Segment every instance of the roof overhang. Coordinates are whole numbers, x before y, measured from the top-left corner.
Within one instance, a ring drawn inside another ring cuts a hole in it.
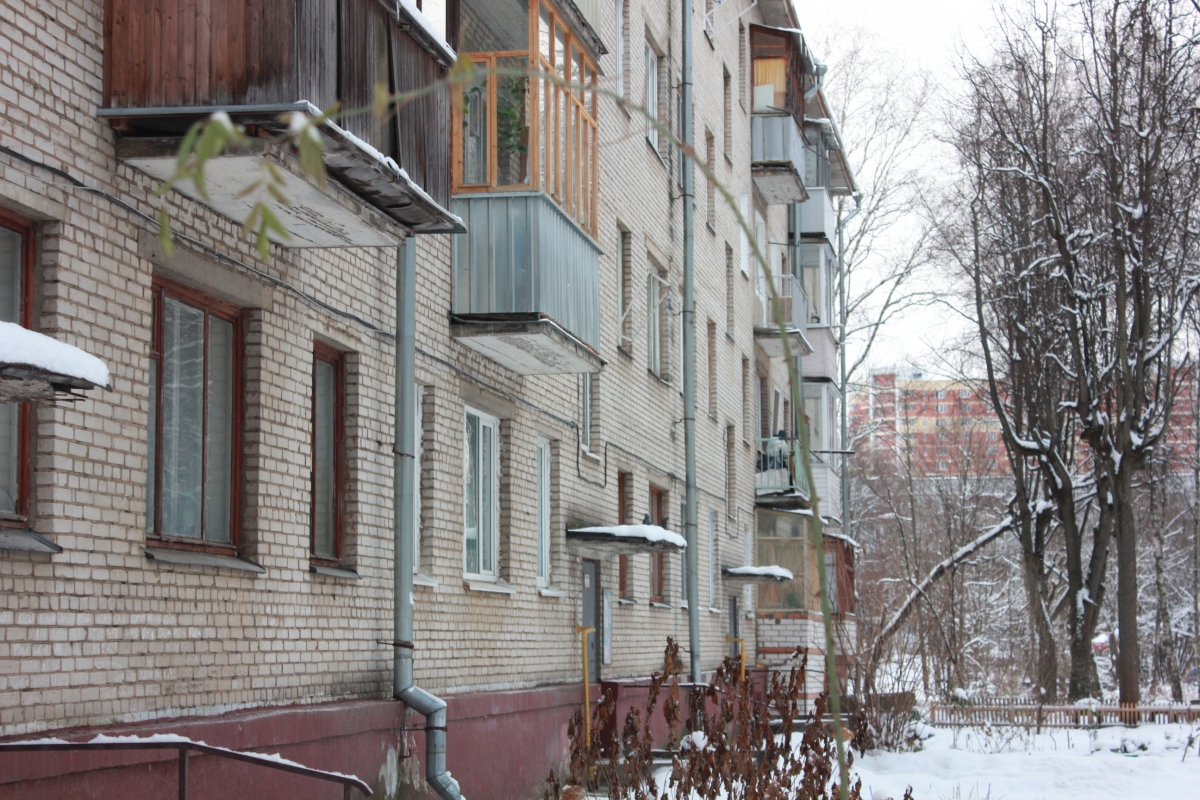
[[[605,363],[596,351],[547,316],[536,312],[532,313],[451,315],[450,335],[462,344],[522,375],[595,373],[600,372]]]
[[[617,555],[632,555],[646,553],[679,553],[686,547],[686,541],[678,534],[654,525],[617,525],[613,526],[595,526],[566,530],[567,550],[573,554],[591,558],[604,558]]]

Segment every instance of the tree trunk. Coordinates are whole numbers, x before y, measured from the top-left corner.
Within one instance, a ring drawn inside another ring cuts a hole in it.
[[[1132,499],[1132,464],[1122,464],[1122,469],[1113,476],[1112,484],[1115,510],[1115,536],[1117,547],[1117,565],[1118,579],[1117,596],[1119,653],[1117,663],[1119,699],[1121,704],[1136,705],[1140,698],[1140,659],[1138,629],[1138,605],[1136,529]]]
[[[1183,693],[1175,639],[1169,610],[1163,565],[1164,557],[1164,540],[1160,514],[1155,514],[1155,508],[1152,512],[1156,548],[1155,553],[1155,583],[1157,607],[1157,622],[1159,633],[1157,660],[1165,672],[1171,691],[1173,701],[1183,703]],[[1155,493],[1152,483],[1151,495]]]

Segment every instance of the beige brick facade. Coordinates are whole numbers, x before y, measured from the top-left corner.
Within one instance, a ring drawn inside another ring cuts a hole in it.
[[[33,220],[37,233],[35,328],[94,354],[112,370],[111,388],[36,409],[32,528],[64,549],[55,555],[0,550],[0,735],[337,699],[390,697],[392,623],[392,469],[396,250],[390,249],[301,250],[272,246],[269,260],[260,260],[238,224],[175,192],[156,199],[157,181],[116,160],[114,130],[95,113],[102,103],[104,19],[100,0],[6,0],[0,7],[0,144],[82,181],[88,189],[0,151],[0,204]],[[675,156],[663,159],[648,146],[637,117],[606,97],[600,105],[599,229],[602,372],[593,377],[592,446],[582,453],[572,423],[580,418],[579,376],[521,377],[450,339],[450,236],[417,236],[417,382],[422,385],[421,544],[416,600],[416,682],[439,695],[579,682],[580,563],[563,541],[566,527],[616,522],[618,471],[631,473],[633,515],[640,520],[652,485],[665,492],[672,529],[677,529],[684,486],[682,402],[677,375],[683,225]],[[240,556],[265,567],[265,573],[162,563],[145,557],[152,279],[177,279],[245,310],[243,459]],[[735,262],[730,301],[727,290],[727,247],[740,260],[740,237],[733,211],[720,202],[709,212],[703,176],[698,174],[695,235],[699,559],[703,666],[713,669],[727,651],[729,597],[737,596],[746,635],[755,630],[746,591],[721,583],[719,566],[753,563],[755,388],[743,382],[743,363],[786,391],[786,370],[755,346],[753,328],[758,300],[751,279]],[[342,564],[362,575],[357,581],[309,572],[312,342],[328,344],[347,354],[345,530]],[[463,423],[467,405],[501,419],[501,576],[512,594],[471,590],[463,581]],[[649,605],[649,556],[630,557],[635,603],[617,603],[617,558],[600,563],[601,585],[612,592],[612,661],[601,669],[605,680],[644,675],[658,667],[667,635],[687,643],[678,556],[667,557],[666,608]],[[733,98],[730,145],[724,144],[723,74],[743,83],[736,22],[709,39],[695,27],[696,141],[714,135],[717,178],[737,197],[751,192],[748,100]],[[663,49],[672,88],[679,79],[679,21],[676,3],[628,0],[630,100],[641,102],[643,30]],[[647,370],[644,287],[655,262],[672,288],[668,383]],[[535,449],[540,437],[553,442],[551,588],[537,591]],[[619,350],[618,279],[621,229],[632,237],[632,347]],[[203,243],[203,250],[178,239],[174,256],[163,255],[150,219],[165,204],[177,233]],[[784,206],[764,206],[770,243],[789,241]],[[601,39],[611,40],[617,5],[601,2]],[[707,325],[716,324],[716,376],[708,376]],[[726,430],[736,434],[734,477],[726,475]],[[609,86],[616,68],[611,55],[600,60]],[[816,637],[814,624],[786,639]],[[716,381],[715,407],[709,409],[709,380]],[[777,266],[784,247],[769,245]],[[740,23],[761,21],[755,8]]]

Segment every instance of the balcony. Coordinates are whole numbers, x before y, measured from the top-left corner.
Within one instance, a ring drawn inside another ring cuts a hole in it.
[[[784,509],[807,507],[811,497],[802,466],[802,459],[799,440],[794,437],[777,437],[759,438],[756,443],[757,457],[755,475],[756,500],[759,506]]]
[[[152,14],[137,0],[106,0],[104,106],[99,112],[118,132],[117,158],[159,180],[171,177],[182,137],[193,123],[221,110],[246,128],[250,143],[213,159],[207,167],[207,199],[189,185],[177,188],[229,218],[243,220],[255,199],[239,195],[267,162],[282,171],[291,206],[275,208],[291,237],[271,236],[280,245],[303,248],[394,245],[409,233],[461,232],[461,222],[449,213],[450,143],[444,132],[450,117],[448,89],[428,93],[401,108],[395,118],[380,125],[369,111],[377,83],[390,84],[399,93],[443,80],[456,55],[407,4],[383,4],[373,0],[333,0],[323,3],[280,3],[267,0],[219,0],[193,5],[170,0]],[[293,112],[312,113],[337,103],[349,113],[320,128],[329,182],[323,186],[304,176],[292,147],[279,143]]]
[[[837,337],[837,329],[830,326],[818,326],[810,325],[807,329],[806,333],[811,349],[802,363],[802,371],[805,379],[818,379],[837,382],[840,378],[839,352],[840,343]]]
[[[792,356],[806,356],[812,352],[812,348],[805,335],[805,318],[807,314],[808,302],[799,281],[791,274],[772,276],[779,298],[783,324],[786,331]],[[783,358],[785,353],[769,290],[767,276],[759,275],[757,293],[759,301],[754,329],[755,341],[770,358]]]
[[[556,203],[540,191],[460,195],[453,200],[453,210],[465,220],[469,233],[453,237],[453,291],[451,335],[463,344],[522,375],[597,372],[604,366],[599,356],[599,248]]]
[[[804,182],[806,148],[800,131],[792,115],[785,113],[754,113],[751,118],[751,139],[752,153],[751,162],[753,181],[767,203],[771,205],[780,205],[803,202],[808,198]]]
[[[807,238],[821,238],[833,245],[837,240],[837,216],[832,201],[832,193],[828,187],[812,186],[808,188],[808,199],[799,204],[798,225],[801,236]]]
[[[811,458],[811,467],[813,482],[813,496],[818,499],[820,512],[823,517],[832,517],[840,520],[842,516],[841,476],[840,455],[812,453]]]

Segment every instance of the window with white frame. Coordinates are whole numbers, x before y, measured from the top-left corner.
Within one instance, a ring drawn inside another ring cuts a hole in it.
[[[414,410],[415,456],[413,474],[413,568],[414,574],[420,570],[422,513],[421,494],[421,471],[423,456],[423,406],[425,387],[417,384],[415,394]]]
[[[615,17],[614,50],[614,93],[619,100],[626,100],[625,56],[627,28],[628,0],[615,0]]]
[[[646,139],[656,151],[660,151],[659,130],[651,121],[658,121],[660,116],[659,105],[661,58],[652,45],[650,41],[645,40],[645,100],[644,105],[647,118]]]
[[[537,580],[539,586],[544,587],[549,585],[551,577],[550,572],[551,518],[550,489],[551,449],[549,440],[539,439],[537,446]]]
[[[464,531],[464,572],[467,576],[493,578],[498,577],[499,467],[499,423],[496,418],[468,407],[465,420]]]
[[[586,450],[591,450],[592,408],[592,382],[590,373],[581,373],[580,378],[580,400],[581,404],[580,417],[580,444]]]
[[[663,278],[656,270],[652,269],[647,278],[646,292],[647,300],[647,366],[649,370],[660,377],[664,376],[663,349],[664,315],[662,286]]]
[[[709,538],[708,556],[709,564],[708,589],[709,607],[714,609],[717,575],[718,516],[716,510],[709,510]]]

